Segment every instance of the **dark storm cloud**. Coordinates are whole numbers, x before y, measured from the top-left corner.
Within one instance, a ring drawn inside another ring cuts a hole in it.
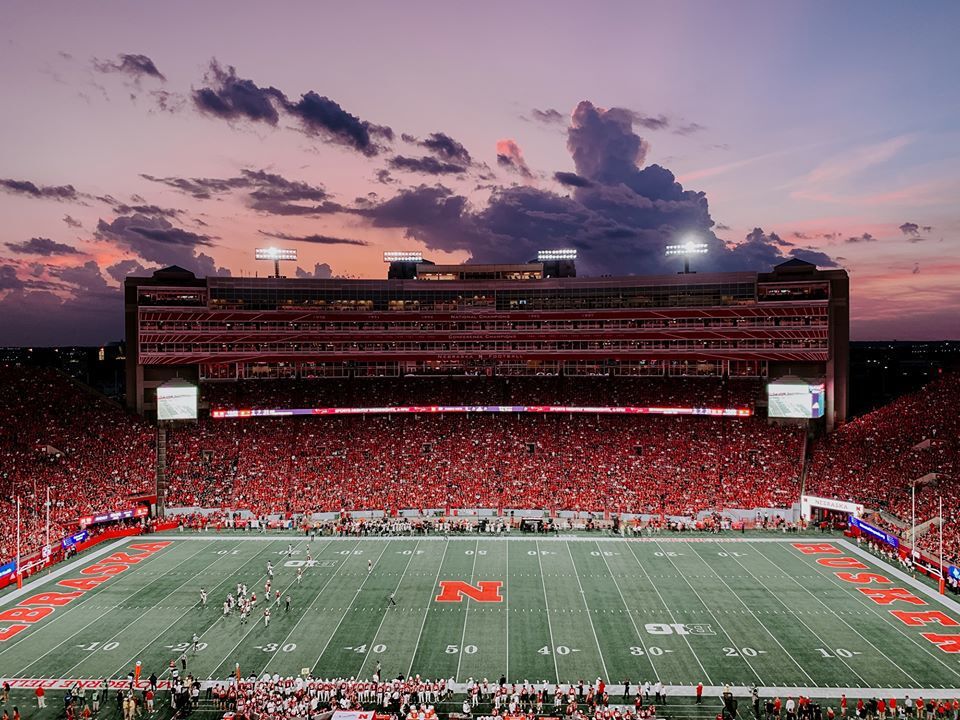
[[[467,149],[459,142],[442,132],[436,132],[431,134],[419,144],[437,155],[447,160],[464,165],[469,165],[473,162],[471,156]]]
[[[113,265],[107,267],[106,271],[115,281],[122,282],[127,277],[133,275],[143,275],[147,270],[139,261],[132,259],[128,259],[120,261]]]
[[[410,187],[381,202],[350,211],[367,219],[373,226],[403,229],[406,237],[423,242],[429,249],[469,252],[474,262],[512,262],[534,256],[539,248],[563,246],[580,250],[579,266],[584,275],[676,272],[677,263],[664,257],[664,246],[690,233],[709,246],[709,253],[693,262],[700,271],[765,270],[794,256],[828,267],[836,263],[818,251],[794,247],[774,233],[766,234],[759,228],[731,247],[715,236],[705,193],[685,190],[670,171],[657,165],[639,168],[647,150],[644,142],[633,130],[633,119],[627,110],[601,110],[584,101],[575,109],[567,141],[578,172],[554,177],[572,193],[568,196],[529,186],[494,187],[487,203],[475,208],[463,196],[442,185]]]
[[[198,249],[214,245],[211,237],[173,226],[167,218],[135,214],[117,217],[110,224],[101,219],[97,225],[96,236],[100,239],[113,242],[121,248],[132,252],[147,261],[165,266],[178,265],[194,272],[199,276],[230,275],[226,268],[217,268],[213,259]]]
[[[368,156],[376,155],[381,149],[373,138],[380,137],[389,140],[393,140],[393,131],[388,127],[376,125],[361,119],[344,110],[338,103],[313,91],[309,91],[301,96],[300,100],[293,102],[284,100],[284,107],[286,111],[300,120],[307,133],[320,136],[330,142],[350,147]]]
[[[93,64],[97,71],[103,73],[122,73],[128,75],[136,80],[146,77],[152,77],[162,81],[166,80],[165,76],[160,72],[154,62],[148,56],[140,54],[120,54],[116,60],[102,60],[94,59]]]
[[[301,235],[296,235],[280,232],[270,232],[258,229],[258,233],[264,236],[286,241],[310,243],[324,245],[336,245],[369,246],[368,242],[362,240],[329,236],[319,234]]]
[[[279,120],[279,114],[274,104],[283,104],[287,100],[282,92],[272,87],[260,87],[251,80],[238,77],[233,66],[222,67],[215,58],[211,63],[204,79],[207,86],[193,91],[192,97],[195,105],[199,111],[230,121],[245,119],[254,122],[264,122],[275,126]]]
[[[465,173],[467,168],[460,165],[440,160],[432,156],[426,156],[418,158],[396,155],[387,162],[391,168],[396,170],[434,175],[455,174]]]
[[[393,141],[394,135],[392,128],[363,120],[345,110],[335,101],[312,90],[302,94],[298,100],[292,100],[282,91],[274,87],[259,86],[252,80],[239,77],[234,66],[223,66],[214,58],[204,78],[205,86],[193,91],[192,98],[195,106],[200,112],[230,121],[247,120],[277,126],[281,111],[297,119],[303,131],[330,143],[348,147],[368,156],[376,155],[383,149],[377,140]]]
[[[793,248],[789,254],[793,257],[806,261],[823,268],[832,268],[839,267],[838,261],[825,253],[811,248]]]
[[[71,201],[78,200],[83,196],[71,185],[50,186],[38,185],[30,181],[9,179],[0,179],[0,190],[12,194],[23,195],[40,199],[51,199],[59,201]]]
[[[562,124],[567,120],[566,116],[555,109],[551,108],[543,110],[533,108],[531,111],[531,119],[546,124]]]
[[[559,183],[566,186],[581,188],[589,187],[593,184],[588,180],[575,173],[559,171],[554,173],[554,179]]]
[[[316,263],[313,271],[311,272],[304,269],[298,266],[295,271],[296,278],[301,278],[328,279],[332,277],[332,270],[330,265],[326,263]]]
[[[8,242],[4,244],[14,253],[39,255],[44,257],[83,254],[81,251],[67,244],[54,241],[48,238],[40,237],[33,237],[26,241],[20,242]]]
[[[74,218],[67,213],[62,219],[65,224],[69,227],[74,228],[82,228],[82,223]]]
[[[869,233],[864,233],[860,235],[848,237],[845,241],[845,243],[850,244],[865,243],[876,242],[877,238],[873,236]]]

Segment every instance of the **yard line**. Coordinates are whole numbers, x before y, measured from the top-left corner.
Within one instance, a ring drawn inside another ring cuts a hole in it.
[[[277,645],[277,649],[269,657],[264,667],[257,676],[260,677],[266,671],[270,664],[288,641],[305,617],[306,618],[313,606],[323,593],[327,587],[334,578],[346,564],[347,558],[345,557],[332,574],[326,580],[315,597],[282,642]],[[317,553],[318,558],[333,543],[329,541]],[[352,553],[360,544],[363,540],[358,538],[357,542],[350,551]]]
[[[416,659],[417,652],[429,612],[431,600],[434,592],[438,586],[439,578],[446,553],[449,548],[449,542],[445,544],[435,580],[430,592],[430,597],[428,600],[427,606],[424,612],[424,617],[414,646],[412,652],[410,664],[408,668],[407,677],[412,673],[414,663]]]
[[[640,644],[643,645],[643,637],[640,633],[635,619],[627,603],[619,585],[599,545],[597,544],[598,551],[603,559],[608,572],[612,579],[627,613],[635,630]],[[656,669],[650,654],[645,652],[647,658],[656,679],[660,682],[660,676]]]
[[[506,641],[505,646],[506,662],[504,676],[510,676],[509,657],[510,638],[509,623],[510,612],[509,605],[509,545],[506,549],[505,586],[506,622],[505,632],[506,630]]]
[[[550,635],[551,647],[550,649],[555,667],[556,679],[557,683],[561,683],[556,655],[556,647],[552,631],[552,624],[550,616],[549,604],[547,599],[547,595],[543,573],[542,561],[539,546],[539,540],[536,540],[536,550],[540,572],[540,576],[544,594],[545,608],[547,616],[549,635]]]
[[[828,605],[821,600],[818,596],[797,580],[789,573],[784,573],[788,578],[812,597],[845,625],[852,630],[862,639],[895,667],[899,669],[914,682],[917,680],[913,678],[895,663],[881,650],[867,639],[855,628],[845,620]],[[798,620],[819,640],[827,647],[829,643],[815,632],[774,593],[766,589]],[[843,662],[864,685],[868,684],[862,676],[840,655],[836,656]],[[734,555],[730,554],[730,557],[758,582],[760,582],[750,569],[741,563]],[[757,550],[758,555],[782,572],[781,568],[761,552]],[[720,548],[720,542],[716,545]]]
[[[247,637],[259,624],[256,618],[252,618],[253,622],[250,623],[250,627],[247,631],[227,654],[217,665],[212,668],[215,673],[220,667],[240,645]],[[288,592],[295,582],[295,578],[286,586],[280,596],[282,596]],[[265,597],[264,610],[268,609],[270,605],[269,597]],[[256,579],[257,585],[267,574],[265,573]],[[297,543],[298,548],[306,540],[304,540]]]
[[[381,620],[360,666],[358,673],[362,670],[369,658],[384,622],[389,613],[390,605],[388,604],[385,608]],[[419,540],[417,540],[414,549],[411,551],[406,564],[401,574],[394,591],[391,595],[392,598],[399,589],[414,556],[416,556],[419,545]],[[445,544],[444,555],[447,547]],[[414,658],[415,656],[415,648],[414,650]]]
[[[462,660],[464,653],[464,646],[468,615],[470,607],[470,598],[467,597],[465,615],[461,642],[459,646],[458,660],[456,673],[454,677],[458,681],[460,681],[460,672]],[[479,548],[479,538],[476,542],[471,573],[471,586],[474,581],[477,556]]]
[[[955,668],[946,663],[936,654],[936,650],[931,646],[920,642],[903,630],[898,623],[892,621],[890,615],[879,608],[874,603],[861,593],[858,592],[853,594],[861,604],[871,609],[871,614],[875,614],[883,617],[887,624],[912,643],[929,655],[941,665],[951,671],[955,676],[960,677],[960,675]],[[819,572],[820,577],[827,576],[834,584],[847,590],[852,589],[849,585],[837,580],[833,572]],[[886,563],[875,558],[870,558],[885,572],[896,569]],[[806,565],[805,557],[793,556],[791,553],[791,557],[795,557]],[[902,672],[909,677],[908,673],[901,668]],[[768,558],[764,555],[765,558],[772,563],[773,561]],[[886,655],[883,656],[890,660]]]
[[[129,659],[118,668],[116,672],[122,672],[124,667],[130,667],[130,663],[135,662],[138,655],[146,650],[174,625],[179,622],[191,612],[196,610],[196,606],[194,605],[189,608],[159,633],[146,645],[139,650]],[[232,573],[229,577],[231,584],[235,578],[237,573],[241,571],[262,554],[266,550],[271,546],[267,545],[242,564],[236,572]],[[222,619],[222,615],[215,615],[214,620],[199,636],[201,638]],[[212,588],[211,593],[228,581],[225,579]],[[230,557],[229,552],[220,557]],[[212,611],[216,612],[215,604]]]
[[[74,638],[80,633],[102,618],[105,613],[101,613],[85,625],[61,641],[42,655],[30,661],[28,665],[24,667],[18,675],[22,675],[25,671],[57,649]],[[185,563],[192,559],[206,548],[202,548],[186,558],[169,570],[135,591],[139,592],[144,589],[161,580]],[[129,596],[127,596],[108,608],[107,611],[113,610],[123,603]]]
[[[354,595],[324,646],[321,650],[316,661],[312,664],[310,669],[312,673],[329,645],[359,594],[367,580],[373,574],[369,571],[363,579]],[[379,563],[382,557],[392,540],[384,544],[383,548],[375,566]]]
[[[672,622],[676,624],[676,619],[669,605],[665,602],[659,589],[650,576],[634,551],[633,546],[631,542],[627,542],[627,546],[646,578],[650,585],[654,590],[669,615]],[[691,654],[697,663],[707,680],[708,685],[712,683],[709,674],[700,659],[698,655],[693,649],[686,635],[683,638]]]
[[[612,680],[608,672],[595,628],[593,623],[590,609],[586,599],[579,573],[573,558],[569,543],[565,543],[571,562],[578,585],[583,603],[587,613],[590,626],[594,636],[604,675],[607,681]]]
[[[816,685],[813,679],[807,671],[783,645],[779,640],[761,620],[756,614],[730,586],[723,577],[712,568],[706,561],[701,554],[696,551],[688,542],[687,546],[694,554],[716,577],[725,586],[732,596],[736,598],[744,608],[773,640],[776,644],[786,655],[801,671],[811,685]]]

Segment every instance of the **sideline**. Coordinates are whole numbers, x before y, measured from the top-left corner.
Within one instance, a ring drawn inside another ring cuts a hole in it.
[[[546,543],[559,542],[614,542],[647,543],[787,543],[801,542],[807,539],[811,542],[841,542],[840,538],[831,536],[789,534],[782,537],[767,537],[751,538],[749,534],[730,537],[730,533],[707,536],[686,536],[682,533],[674,533],[669,536],[655,535],[640,537],[565,535],[542,537],[534,533],[524,534],[514,531],[510,534],[479,533],[457,534],[447,536],[442,534],[420,535],[411,534],[407,535],[334,536],[316,535],[316,541],[385,541],[411,539],[422,541],[455,541],[474,542],[478,540],[501,541],[520,541]],[[148,537],[160,540],[205,540],[210,541],[235,539],[255,542],[259,541],[268,542],[286,538],[303,538],[302,533],[291,533],[261,534],[255,531],[248,535],[187,533],[179,534],[152,534]]]

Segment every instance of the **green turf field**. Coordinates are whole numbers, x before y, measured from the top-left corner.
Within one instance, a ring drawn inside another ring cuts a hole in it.
[[[228,678],[238,662],[244,675],[269,671],[291,676],[306,668],[319,677],[369,676],[379,661],[386,676],[413,673],[432,678],[479,678],[568,682],[602,677],[612,683],[662,680],[667,685],[730,685],[821,689],[818,698],[837,688],[960,688],[960,654],[947,654],[922,637],[923,632],[951,630],[937,626],[908,627],[890,615],[890,609],[917,609],[902,602],[882,607],[784,540],[727,538],[624,540],[594,536],[502,539],[485,537],[364,539],[243,536],[169,535],[170,545],[97,586],[0,644],[0,676],[8,678],[121,678],[141,659],[145,674],[164,671],[196,631],[201,641],[197,653],[189,653],[189,669],[197,678]],[[269,627],[263,627],[262,601],[248,626],[222,614],[222,601],[240,580],[262,595],[268,559],[276,566],[274,586],[292,597],[291,611],[276,607]],[[7,609],[38,592],[70,590],[56,584],[131,543],[163,541],[162,535],[102,548],[27,584],[22,595],[0,595],[0,609]],[[437,602],[441,581],[500,582],[501,602]],[[960,620],[955,609],[923,594],[930,606]],[[857,558],[894,579],[896,571],[874,559]],[[295,566],[306,562],[308,548],[314,560],[298,586]],[[200,586],[211,592],[208,607],[198,608]],[[921,594],[905,577],[894,583]],[[397,605],[390,608],[387,598],[393,592]]]

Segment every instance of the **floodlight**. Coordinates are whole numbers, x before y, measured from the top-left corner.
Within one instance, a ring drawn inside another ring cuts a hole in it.
[[[280,278],[279,265],[280,261],[297,261],[297,250],[272,247],[268,248],[259,248],[255,249],[255,259],[260,260],[273,261],[275,272],[274,277]]]
[[[699,241],[692,237],[688,237],[682,242],[678,244],[671,244],[666,246],[665,251],[665,256],[682,256],[684,259],[684,274],[690,273],[689,264],[689,258],[694,255],[699,255],[706,254],[709,249],[708,244]]]
[[[577,249],[554,249],[552,250],[540,250],[537,254],[537,262],[545,262],[563,260],[575,260],[577,257]]]
[[[422,253],[418,251],[385,251],[383,254],[383,261],[388,263],[397,262],[421,263],[423,259]]]

